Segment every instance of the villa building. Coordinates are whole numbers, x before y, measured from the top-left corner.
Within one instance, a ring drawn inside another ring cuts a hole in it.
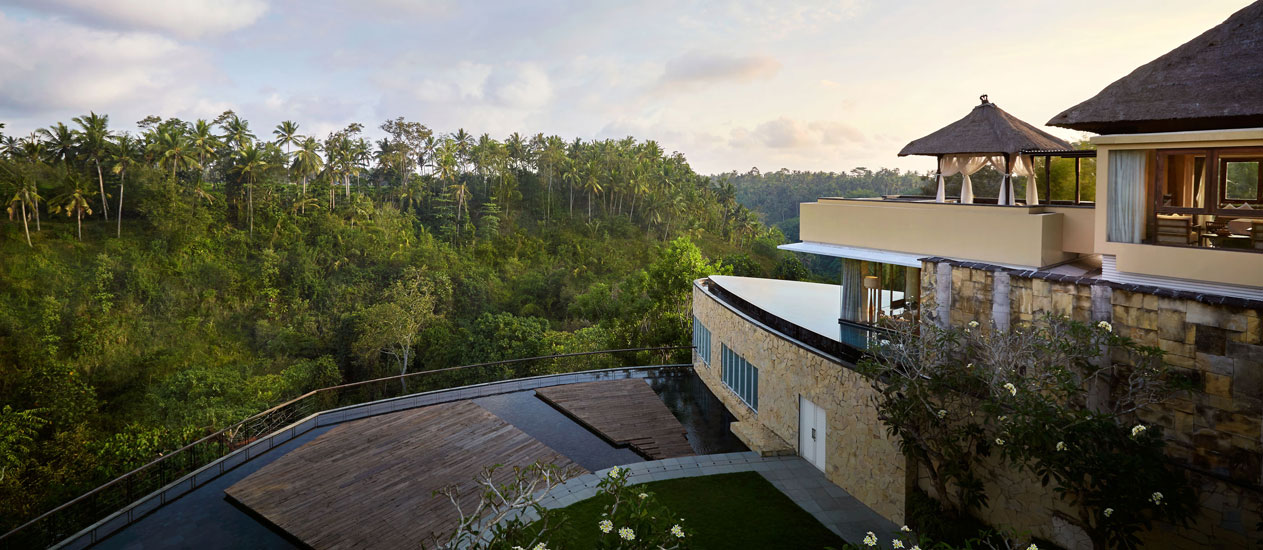
[[[824,198],[801,205],[801,241],[781,248],[842,259],[838,286],[717,276],[697,281],[694,290],[696,370],[737,419],[731,429],[753,449],[769,454],[798,453],[824,471],[829,479],[893,522],[903,522],[909,489],[924,483],[875,415],[869,382],[852,367],[870,333],[868,326],[883,315],[919,315],[922,321],[957,326],[976,320],[1004,331],[1050,313],[1088,322],[1108,321],[1119,334],[1166,351],[1165,360],[1197,380],[1197,387],[1160,410],[1143,410],[1142,421],[1164,426],[1171,459],[1185,469],[1198,493],[1202,509],[1189,527],[1163,526],[1145,536],[1159,548],[1243,548],[1260,539],[1263,505],[1263,52],[1263,2],[1256,2],[1189,42],[1143,66],[1048,121],[1050,125],[1095,133],[1089,149],[1078,149],[1006,113],[986,98],[965,118],[907,146],[901,154],[932,155],[939,161],[936,197],[890,196],[871,199]],[[998,472],[993,482],[1010,488],[994,492],[980,520],[1029,532],[1069,548],[1082,547],[1087,538],[1059,517],[1057,499],[1034,480]],[[1072,158],[1076,168],[1095,169],[1094,190],[1076,183],[1073,195],[1052,196],[1049,165],[1054,157]],[[1001,173],[1000,192],[993,198],[974,197],[969,176],[988,166]],[[947,196],[945,177],[962,174],[959,196]]]

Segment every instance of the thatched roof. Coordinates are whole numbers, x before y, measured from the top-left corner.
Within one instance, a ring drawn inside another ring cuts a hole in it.
[[[1111,84],[1095,96],[1061,113],[1047,123],[1051,125],[1105,134],[1263,127],[1263,0],[1242,9],[1217,26]]]
[[[977,106],[965,117],[931,134],[911,142],[899,152],[899,156],[916,155],[972,154],[1014,154],[1027,150],[1041,149],[1048,150],[1068,150],[1072,148],[1070,144],[1011,115],[988,101],[984,94],[981,104]]]

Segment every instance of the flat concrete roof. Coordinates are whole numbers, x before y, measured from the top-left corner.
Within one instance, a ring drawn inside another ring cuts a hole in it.
[[[841,342],[840,317],[840,285],[746,277],[711,275],[710,280],[757,307],[788,322],[835,341]]]

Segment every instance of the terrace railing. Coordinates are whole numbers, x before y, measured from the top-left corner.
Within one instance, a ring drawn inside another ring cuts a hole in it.
[[[428,370],[318,389],[286,401],[159,457],[144,465],[109,481],[76,498],[58,506],[0,536],[0,548],[44,548],[55,544],[94,524],[131,503],[265,436],[321,411],[425,392],[547,374],[558,374],[626,365],[619,357],[655,356],[665,364],[672,351],[692,349],[689,345],[593,351],[514,359]]]

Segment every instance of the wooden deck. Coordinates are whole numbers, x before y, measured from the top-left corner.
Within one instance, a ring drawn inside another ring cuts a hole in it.
[[[574,463],[471,401],[463,401],[383,415],[342,424],[264,467],[226,490],[228,496],[311,548],[416,548],[434,533],[449,533],[459,519],[452,504],[443,496],[433,496],[432,491],[451,484],[466,488],[461,504],[467,511],[478,502],[473,480],[486,465],[503,464],[496,477],[507,479],[514,465],[525,466],[540,460],[566,467]]]
[[[647,458],[654,460],[693,455],[693,450],[687,439],[685,429],[652,389],[646,381],[637,379],[625,379],[554,386],[535,390],[538,396],[582,424],[616,445],[626,445]]]

